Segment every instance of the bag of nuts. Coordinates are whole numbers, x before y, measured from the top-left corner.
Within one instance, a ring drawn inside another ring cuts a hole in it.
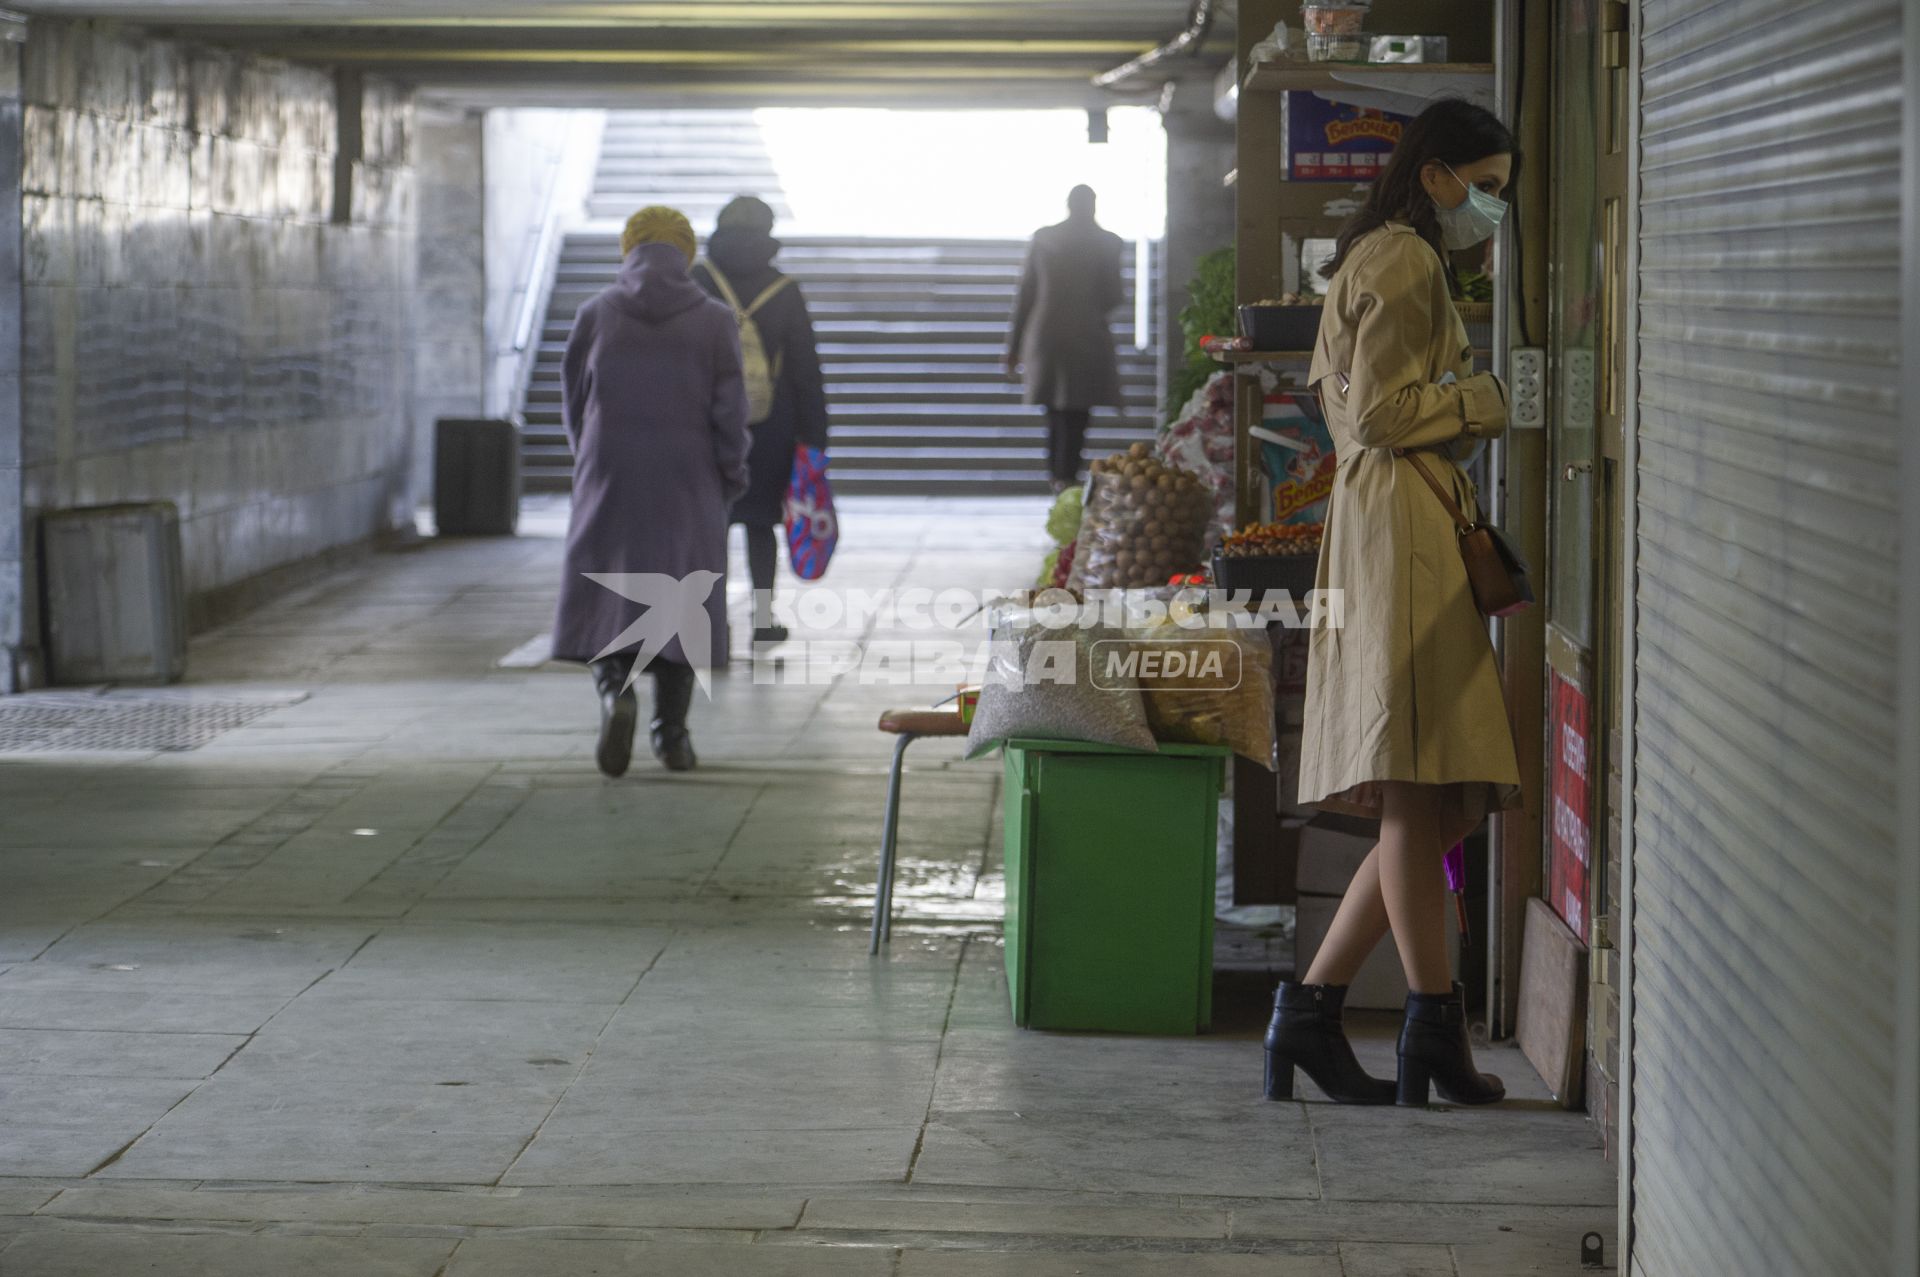
[[[1173,576],[1197,569],[1206,555],[1214,503],[1205,481],[1194,474],[1167,466],[1153,456],[1150,445],[1144,442],[1092,464],[1083,520],[1075,545],[1070,586],[1083,589],[1145,588],[1165,585]]]

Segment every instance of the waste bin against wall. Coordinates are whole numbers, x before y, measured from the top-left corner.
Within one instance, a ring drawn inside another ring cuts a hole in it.
[[[1005,748],[1006,962],[1015,1022],[1023,1027],[1191,1035],[1210,1024],[1217,815],[1229,749],[1165,743],[1156,755],[1076,742],[1021,739]]]
[[[521,487],[521,431],[512,420],[441,418],[435,422],[433,498],[436,534],[452,536],[477,535],[512,535],[516,531]]]
[[[187,636],[184,575],[177,508],[170,501],[80,508],[51,512],[41,517],[48,672],[55,683],[164,683],[178,680],[185,672]]]

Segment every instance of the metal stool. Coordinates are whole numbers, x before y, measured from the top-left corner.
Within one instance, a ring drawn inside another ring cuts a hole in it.
[[[893,710],[883,713],[878,724],[879,730],[897,736],[888,786],[879,871],[869,953],[876,956],[882,939],[890,940],[893,885],[895,872],[901,782],[906,749],[916,740],[925,737],[965,737],[969,730],[958,711],[934,708]]]

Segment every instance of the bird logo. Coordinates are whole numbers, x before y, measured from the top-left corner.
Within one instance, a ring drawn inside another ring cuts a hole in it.
[[[716,584],[723,579],[721,573],[700,569],[680,578],[662,573],[585,573],[586,578],[646,609],[595,657],[596,661],[638,644],[638,650],[626,684],[629,688],[670,643],[678,639],[683,658],[691,665],[701,688],[711,696],[712,624],[706,605]]]

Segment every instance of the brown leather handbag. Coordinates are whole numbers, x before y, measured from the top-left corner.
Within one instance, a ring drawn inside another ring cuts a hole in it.
[[[1461,555],[1476,606],[1485,617],[1504,617],[1518,613],[1535,602],[1528,566],[1497,527],[1487,523],[1470,521],[1416,454],[1406,449],[1395,449],[1395,455],[1403,457],[1419,472],[1456,524]]]

